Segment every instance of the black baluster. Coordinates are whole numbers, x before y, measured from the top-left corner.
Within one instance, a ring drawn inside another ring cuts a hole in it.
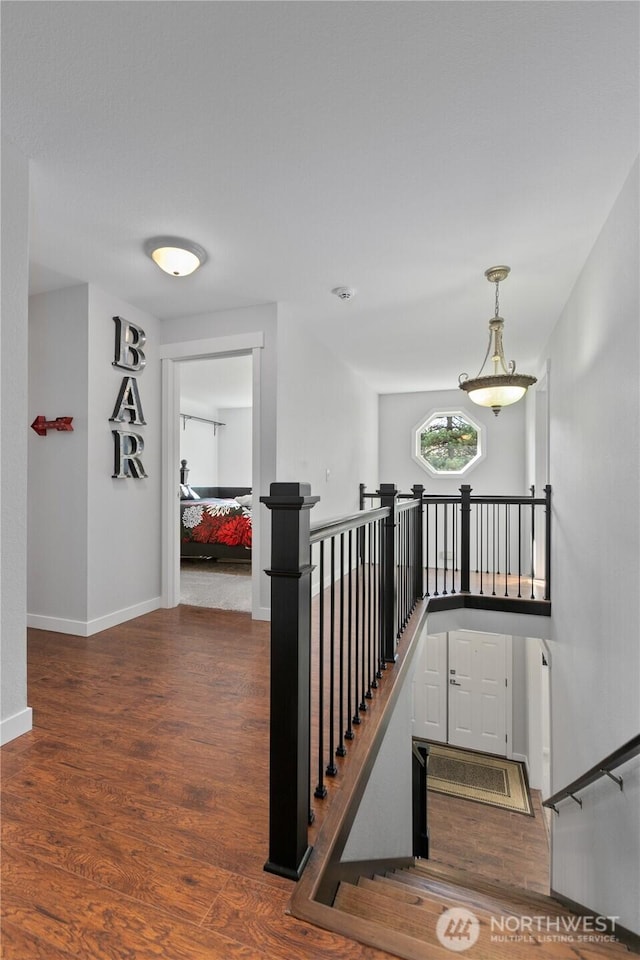
[[[444,521],[443,525],[444,553],[443,576],[444,586],[443,595],[447,595],[448,552],[448,526],[447,503],[445,502],[443,506]]]
[[[315,797],[321,799],[327,796],[327,789],[324,783],[324,767],[323,763],[324,743],[324,604],[324,541],[319,542],[319,574],[320,582],[319,605],[319,649],[318,686],[318,781],[314,793]]]
[[[344,614],[345,592],[344,561],[345,557],[344,542],[344,531],[340,536],[340,602],[339,625],[339,743],[336,749],[336,755],[341,757],[345,756],[347,752],[344,743],[344,705],[345,697],[344,680],[345,652],[344,645],[345,641],[344,630]]]
[[[355,698],[355,707],[352,719],[353,724],[357,725],[361,723],[361,719],[359,713],[363,700],[360,696],[360,581],[361,547],[362,532],[364,528],[360,527],[357,532],[357,549],[354,590],[355,598],[355,628],[354,635],[355,639],[354,660]]]
[[[426,546],[426,559],[425,563],[426,567],[426,585],[425,596],[428,597],[431,595],[429,590],[430,582],[430,551],[429,528],[429,501],[427,501],[425,507]]]
[[[484,537],[484,521],[485,513],[483,510],[484,503],[477,504],[480,515],[480,557],[479,580],[479,594],[483,596],[483,572],[484,566],[483,559]]]
[[[518,503],[518,591],[517,596],[521,599],[521,584],[522,562],[522,515],[521,511],[522,507],[521,503]]]
[[[330,575],[331,579],[330,594],[330,679],[329,702],[329,743],[328,762],[325,773],[329,776],[335,776],[338,772],[334,760],[335,732],[335,537],[330,538]]]
[[[367,605],[365,561],[366,551],[366,541],[368,534],[368,526],[363,529],[363,534],[361,558],[361,587],[362,591],[361,600],[361,661],[360,665],[361,675],[361,688],[362,698],[358,708],[363,712],[368,709],[366,702],[368,690],[367,685],[366,670],[367,654],[366,631],[366,617]]]
[[[347,625],[348,658],[347,679],[347,729],[345,733],[345,739],[350,740],[354,738],[354,734],[352,726],[353,719],[352,708],[352,693],[354,682],[357,686],[357,670],[355,677],[353,670],[353,651],[354,639],[352,631],[353,619],[353,599],[352,580],[353,558],[353,542],[352,538],[353,530],[348,530],[348,602]],[[357,704],[357,692],[354,700]]]
[[[434,596],[439,596],[438,587],[438,505],[436,501],[435,508],[435,585]]]
[[[505,503],[505,592],[504,596],[509,597],[508,588],[508,578],[509,564],[508,560],[509,546],[509,505]]]
[[[495,502],[492,506],[492,596],[496,595],[495,587],[496,583],[496,508]]]

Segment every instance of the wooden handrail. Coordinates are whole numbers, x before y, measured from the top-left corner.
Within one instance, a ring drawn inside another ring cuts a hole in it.
[[[387,517],[390,511],[387,506],[356,513],[321,522],[310,526],[310,543],[317,543],[328,538],[350,530],[365,526],[369,522]]]
[[[632,759],[640,753],[640,733],[626,743],[611,753],[600,762],[592,767],[581,776],[547,799],[543,801],[543,806],[553,809],[557,814],[556,804],[567,798],[571,798],[582,804],[574,795],[606,775],[616,782],[621,790],[623,789],[623,778],[613,776],[612,771],[624,763]]]

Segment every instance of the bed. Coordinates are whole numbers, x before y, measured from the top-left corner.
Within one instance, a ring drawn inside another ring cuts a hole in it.
[[[251,511],[252,503],[251,488],[236,486],[192,486],[188,484],[188,465],[183,459],[180,474],[180,558],[198,558],[238,560],[251,561],[252,532]]]

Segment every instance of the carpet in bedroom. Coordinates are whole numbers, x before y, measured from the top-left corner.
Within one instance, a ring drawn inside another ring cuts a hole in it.
[[[182,560],[181,564],[180,583],[180,602],[184,604],[247,612],[251,612],[251,564],[243,562],[227,562],[200,560]]]

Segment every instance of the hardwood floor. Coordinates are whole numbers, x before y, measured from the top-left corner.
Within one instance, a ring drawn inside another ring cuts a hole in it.
[[[29,702],[34,710],[34,731],[2,748],[3,904],[3,957],[7,960],[201,960],[249,960],[316,960],[339,957],[348,960],[381,960],[389,955],[292,918],[285,911],[294,885],[263,870],[267,849],[269,627],[245,614],[194,607],[158,611],[87,639],[39,631],[29,631]],[[519,855],[508,848],[524,838],[527,870],[545,855],[538,841],[519,836],[534,821],[513,813],[515,828],[486,816],[487,807],[440,797],[432,801],[432,847],[434,858],[456,865],[472,853],[461,832],[473,837],[474,870],[482,860],[492,876],[498,858],[513,882],[522,882],[511,874]],[[523,878],[535,890],[544,880],[544,869]],[[464,824],[454,813],[463,803]],[[490,850],[478,840],[484,830]]]
[[[39,631],[29,631],[29,702],[34,710],[34,731],[2,748],[3,790],[3,957],[7,960],[112,960],[185,960],[247,958],[314,960],[327,957],[382,958],[388,955],[286,916],[292,883],[262,871],[267,852],[269,626],[243,614],[190,607],[159,611],[87,639]]]
[[[429,791],[428,796],[428,813],[430,836],[430,859],[435,862],[483,876],[490,880],[495,880],[543,894],[549,894],[549,850],[548,831],[539,791],[530,791],[535,815],[531,817],[490,806]]]

